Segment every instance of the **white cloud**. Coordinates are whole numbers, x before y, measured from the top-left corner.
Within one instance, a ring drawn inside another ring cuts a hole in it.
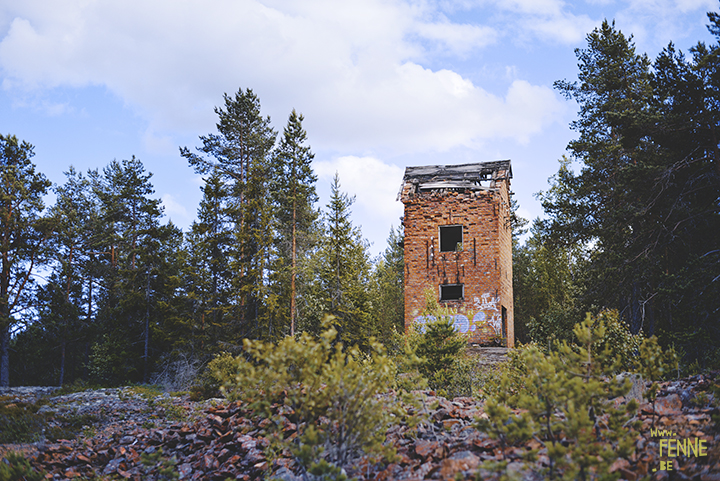
[[[143,135],[143,143],[148,152],[159,154],[170,155],[177,153],[178,149],[171,136],[158,133],[148,128]]]
[[[454,54],[464,56],[472,50],[488,46],[493,44],[497,41],[499,34],[495,29],[490,27],[466,24],[454,24],[446,20],[433,23],[421,23],[416,28],[419,34],[426,39],[437,41],[443,44],[446,49]]]
[[[716,0],[677,0],[677,6],[679,10],[683,13],[696,10],[701,9],[709,11],[715,11],[718,6]]]
[[[574,15],[564,13],[538,19],[538,18],[529,19],[524,22],[525,27],[536,34],[540,38],[555,41],[565,44],[574,44],[580,41],[599,23],[585,15]]]
[[[438,50],[460,56],[498,41],[497,30],[486,25],[450,22],[429,3],[388,2],[380,0],[348,1],[243,1],[221,0],[210,2],[69,0],[60,4],[28,0],[11,12],[15,17],[0,42],[0,65],[5,89],[45,89],[61,86],[104,85],[149,123],[146,141],[154,148],[164,149],[151,132],[198,132],[212,127],[214,120],[213,106],[219,104],[221,92],[235,92],[238,87],[253,87],[263,103],[264,110],[281,120],[293,106],[304,113],[313,136],[332,147],[349,146],[372,150],[443,150],[496,136],[521,140],[540,130],[559,108],[560,100],[548,95],[549,89],[528,89],[531,104],[543,104],[551,115],[530,109],[532,115],[505,107],[511,99],[494,96],[453,70],[431,69],[423,65],[425,59]],[[516,2],[520,8],[533,10],[528,2]]]
[[[718,4],[716,0],[631,0],[626,7],[616,12],[615,17],[619,28],[628,35],[632,33],[640,51],[648,51],[652,56],[671,41],[682,46],[688,38],[694,35],[700,25],[704,26],[709,22],[703,13],[710,11],[717,11]],[[698,42],[699,38],[689,38],[692,43]],[[690,12],[696,12],[700,14],[686,15]]]
[[[384,239],[388,234],[388,225],[399,226],[399,218],[403,212],[402,203],[395,200],[405,171],[400,167],[386,163],[374,157],[343,156],[329,161],[314,161],[313,167],[320,181],[329,183],[337,171],[339,177],[342,191],[356,197],[356,202],[351,209],[354,217],[362,226],[363,234],[373,239]]]
[[[186,208],[182,205],[170,194],[163,194],[161,198],[162,203],[164,208],[164,214],[168,217],[172,219],[174,216],[176,224],[184,222],[191,217],[188,213]]]
[[[499,0],[497,5],[503,8],[527,14],[550,16],[559,15],[565,6],[565,2],[558,0]]]

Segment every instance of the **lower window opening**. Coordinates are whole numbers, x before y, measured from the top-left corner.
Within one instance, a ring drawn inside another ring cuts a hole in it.
[[[463,298],[463,284],[450,284],[446,285],[440,285],[440,301],[459,300]]]

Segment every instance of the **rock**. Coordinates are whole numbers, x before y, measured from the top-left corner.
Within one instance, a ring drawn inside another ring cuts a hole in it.
[[[286,467],[282,467],[272,474],[272,478],[281,481],[302,481],[303,479],[302,477],[294,474],[291,470]]]
[[[457,473],[476,469],[480,463],[480,459],[475,455],[469,451],[459,451],[441,462],[440,472],[443,479],[453,479]]]
[[[435,441],[423,440],[417,440],[415,443],[415,453],[423,459],[426,459],[432,456],[432,457],[439,458],[443,457],[444,450],[443,446],[439,443]]]
[[[670,395],[662,397],[657,398],[655,402],[655,413],[660,416],[665,416],[676,415],[681,414],[682,410],[682,404],[680,396],[677,394],[670,394]]]
[[[110,461],[105,467],[102,472],[103,475],[110,475],[117,472],[117,470],[120,465],[124,460],[124,459],[125,458],[121,457]]]

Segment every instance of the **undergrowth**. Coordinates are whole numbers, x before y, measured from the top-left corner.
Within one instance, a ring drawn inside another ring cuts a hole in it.
[[[7,452],[0,460],[0,481],[41,481],[47,478],[45,471],[38,471],[33,468],[28,461],[22,454],[15,452]]]

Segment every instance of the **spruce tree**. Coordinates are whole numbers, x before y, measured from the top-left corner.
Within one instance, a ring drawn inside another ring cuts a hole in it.
[[[372,272],[371,283],[372,311],[374,335],[386,345],[393,338],[393,333],[404,333],[404,258],[403,235],[402,227],[391,228],[387,241],[387,247],[377,261]]]
[[[299,286],[299,280],[307,283],[307,275],[302,275],[307,266],[305,259],[316,242],[316,221],[319,215],[314,206],[318,199],[315,189],[316,176],[311,165],[314,155],[306,144],[307,134],[302,126],[303,116],[293,109],[283,133],[283,137],[273,156],[272,181],[271,187],[276,221],[276,234],[275,241],[276,257],[273,267],[274,288],[277,293],[277,313],[281,326],[289,325],[290,336],[295,334],[298,314],[297,300],[298,292],[303,291],[303,286]]]
[[[321,313],[328,313],[335,316],[338,330],[343,341],[366,348],[372,332],[370,321],[371,304],[367,287],[369,283],[370,267],[366,241],[362,239],[360,229],[352,225],[350,207],[355,199],[340,191],[339,177],[336,172],[331,187],[331,195],[324,218],[324,233],[321,245],[313,261],[316,277],[311,296],[314,307],[314,317],[308,316],[310,330],[318,330]]]
[[[188,326],[188,337],[193,351],[202,356],[217,351],[219,341],[232,342],[234,337],[228,320],[232,317],[232,272],[229,265],[233,250],[233,224],[229,211],[230,197],[229,190],[217,172],[207,178],[205,184],[202,188],[203,196],[198,209],[198,219],[192,225],[186,237],[187,260],[183,275],[184,287],[187,297],[192,325]]]

